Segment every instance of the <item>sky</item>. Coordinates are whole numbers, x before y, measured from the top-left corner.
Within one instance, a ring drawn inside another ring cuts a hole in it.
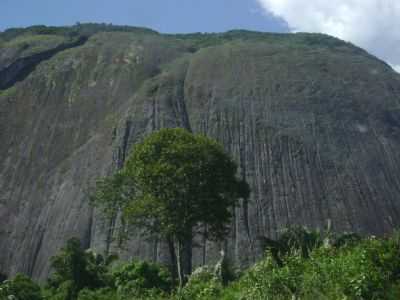
[[[319,32],[329,34],[353,43],[367,50],[390,64],[400,72],[400,0],[111,0],[0,0],[0,31],[12,27],[22,27],[41,24],[48,25],[71,25],[77,22],[98,22],[149,27],[163,33],[213,32],[220,32],[232,29],[244,29],[274,32]]]
[[[123,25],[145,26],[166,33],[215,32],[243,28],[261,31],[288,31],[287,24],[278,18],[266,15],[257,0],[0,0],[0,30],[11,27],[29,26],[34,24],[57,25],[70,25],[78,22],[102,22]]]
[[[291,31],[319,32],[326,33],[353,43],[369,51],[375,55],[391,64],[400,73],[400,0],[258,0],[264,10],[274,15],[284,19],[287,23]]]

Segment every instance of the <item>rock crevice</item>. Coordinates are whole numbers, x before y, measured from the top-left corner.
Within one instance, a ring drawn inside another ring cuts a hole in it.
[[[37,53],[33,55],[25,57],[19,58],[3,69],[0,69],[0,90],[4,90],[9,88],[18,82],[24,80],[28,75],[34,71],[35,67],[44,61],[49,59],[58,53],[62,51],[76,47],[82,46],[89,39],[86,37],[80,37],[75,41],[68,43],[64,43],[52,49]]]

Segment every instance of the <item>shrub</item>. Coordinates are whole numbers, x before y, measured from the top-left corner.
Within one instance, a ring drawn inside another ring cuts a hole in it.
[[[208,300],[213,299],[217,299],[221,293],[222,289],[222,284],[221,280],[215,273],[213,269],[207,266],[203,266],[196,269],[191,275],[187,283],[183,289],[178,292],[178,298],[186,300],[196,299],[197,300],[206,299]]]
[[[92,291],[94,290],[84,289],[80,291],[78,296],[78,300],[118,300],[120,299],[117,295],[115,290],[108,288],[103,288]]]
[[[400,246],[399,239],[395,236],[389,239],[378,239],[372,238],[360,240],[353,239],[348,243],[344,243],[342,247],[337,248],[332,244],[329,248],[324,245],[314,249],[305,256],[303,251],[289,251],[285,256],[281,256],[281,261],[278,263],[272,254],[268,251],[266,258],[251,268],[233,287],[240,295],[239,299],[310,299],[314,298],[319,299],[400,299],[400,291],[399,287],[400,281]],[[228,290],[233,288],[229,286]]]
[[[28,277],[19,273],[15,278],[11,280],[7,280],[0,284],[0,300],[6,299],[27,300],[42,300],[41,290],[39,286],[35,283]]]
[[[59,254],[51,258],[51,264],[54,270],[54,272],[48,280],[48,287],[54,294],[63,295],[61,299],[71,300],[77,298],[79,291],[85,288],[92,289],[105,287],[111,284],[111,279],[108,273],[108,265],[112,260],[89,251],[85,251],[81,248],[79,239],[71,238],[73,239],[68,240],[66,246],[61,250]]]
[[[115,281],[115,285],[119,294],[124,297],[124,296],[135,295],[133,296],[143,295],[151,293],[161,294],[165,292],[169,292],[172,288],[172,282],[171,277],[167,269],[154,263],[133,261],[123,265],[113,272],[113,277]]]

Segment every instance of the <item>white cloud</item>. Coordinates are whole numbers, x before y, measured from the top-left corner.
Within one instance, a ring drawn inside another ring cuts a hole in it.
[[[394,65],[400,66],[400,0],[257,0],[265,10],[284,19],[293,31],[318,32],[329,34],[353,43],[366,49],[372,53]]]

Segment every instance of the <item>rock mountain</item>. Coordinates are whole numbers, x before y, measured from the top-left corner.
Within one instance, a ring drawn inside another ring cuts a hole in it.
[[[49,272],[49,258],[72,236],[79,236],[84,246],[103,251],[118,251],[122,257],[136,257],[162,261],[168,260],[165,244],[155,239],[143,239],[137,231],[132,231],[130,240],[121,251],[113,238],[119,226],[118,219],[107,221],[87,203],[95,179],[110,174],[121,167],[130,148],[150,132],[159,128],[181,126],[196,132],[200,132],[219,140],[237,161],[241,175],[251,184],[251,197],[236,207],[231,233],[222,246],[199,239],[194,249],[194,264],[216,261],[220,246],[225,247],[231,259],[241,266],[249,265],[263,252],[258,241],[260,236],[273,236],[283,227],[294,223],[320,229],[331,219],[333,230],[377,234],[383,234],[400,225],[400,76],[386,64],[359,48],[334,38],[318,34],[278,34],[235,31],[219,34],[166,35],[142,28],[89,24],[79,25],[59,28],[36,26],[24,29],[11,29],[0,33],[0,271],[10,275],[21,271],[43,280]]]

